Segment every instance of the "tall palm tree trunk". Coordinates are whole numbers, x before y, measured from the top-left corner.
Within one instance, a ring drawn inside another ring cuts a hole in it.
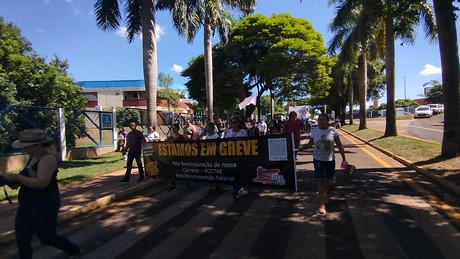
[[[205,24],[204,29],[204,48],[205,72],[206,90],[206,94],[208,114],[208,118],[213,121],[213,84],[213,74],[212,51],[212,37],[211,35],[212,29],[210,24]]]
[[[155,24],[155,0],[147,0],[145,1],[141,1],[142,8],[141,12],[142,20],[142,33],[143,41],[142,39],[143,53],[143,67],[146,95],[147,117],[147,125],[153,124],[157,123],[156,95],[157,89],[158,67],[157,66],[157,48]]]
[[[445,110],[444,117],[444,129],[441,154],[444,157],[455,157],[460,155],[460,83],[459,76],[460,70],[459,66],[458,43],[455,21],[456,19],[455,10],[452,1],[440,0],[433,0],[439,41],[442,69],[442,76],[443,94]]]
[[[387,13],[385,19],[385,58],[387,93],[386,120],[386,124],[385,135],[386,137],[398,135],[396,125],[395,95],[395,54],[394,43],[395,39],[394,34],[394,28],[392,6],[391,1],[387,1]]]
[[[348,93],[349,111],[350,116],[349,123],[351,125],[353,125],[353,105],[354,101],[353,94],[353,83],[352,74],[353,73],[349,72],[349,79],[347,85],[348,83],[348,90],[347,88]]]
[[[362,51],[358,58],[358,78],[359,98],[360,112],[359,110],[360,117],[360,121],[359,130],[366,129],[367,129],[366,116],[366,108],[367,86],[367,60],[366,53]]]

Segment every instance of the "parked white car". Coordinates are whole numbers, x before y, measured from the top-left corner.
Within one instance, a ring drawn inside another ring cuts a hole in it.
[[[433,115],[436,115],[441,113],[441,107],[440,109],[439,104],[429,104],[427,105],[431,108]]]
[[[428,118],[432,117],[433,113],[433,112],[430,107],[431,106],[419,106],[415,111],[414,118],[424,118],[422,117]]]
[[[444,113],[444,105],[443,104],[439,104],[439,107],[441,111],[441,113]]]

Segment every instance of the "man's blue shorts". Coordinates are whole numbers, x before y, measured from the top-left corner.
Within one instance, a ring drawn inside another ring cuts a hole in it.
[[[325,179],[323,178],[335,180],[335,160],[329,161],[325,161],[315,160],[314,158],[313,162],[315,173],[315,178],[318,179]]]

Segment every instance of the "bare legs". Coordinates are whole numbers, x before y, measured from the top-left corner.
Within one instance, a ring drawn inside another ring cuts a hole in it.
[[[332,190],[334,189],[336,185],[334,180],[332,179],[317,179],[317,187],[319,202],[319,206],[318,213],[323,214],[327,213],[326,212],[326,205],[329,201],[331,194]]]

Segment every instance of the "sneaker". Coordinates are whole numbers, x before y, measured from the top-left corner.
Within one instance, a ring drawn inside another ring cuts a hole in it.
[[[169,193],[173,192],[177,190],[176,186],[171,186],[169,190],[168,189],[168,193]]]
[[[129,183],[131,181],[128,179],[123,179],[118,182],[126,183]]]
[[[233,194],[232,197],[235,201],[238,201],[240,198],[238,194]]]

